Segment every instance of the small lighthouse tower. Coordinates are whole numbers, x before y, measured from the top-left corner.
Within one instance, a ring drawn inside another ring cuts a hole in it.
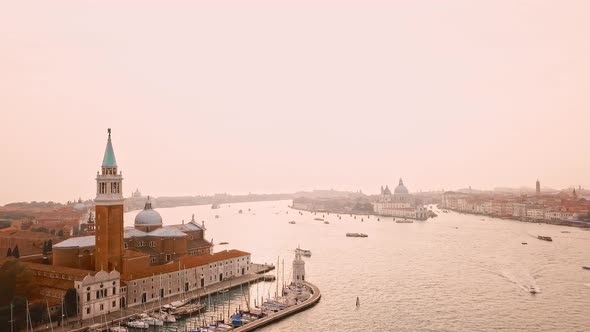
[[[305,263],[301,256],[301,253],[298,251],[296,251],[295,260],[294,258],[293,265],[293,282],[297,287],[301,287],[305,281]]]

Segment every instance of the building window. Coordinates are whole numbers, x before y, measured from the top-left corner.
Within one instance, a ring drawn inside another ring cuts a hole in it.
[[[90,307],[86,308],[86,313],[89,314],[90,314]]]
[[[112,301],[112,307],[115,308],[116,306],[116,301]]]
[[[128,245],[125,241],[124,243],[124,248],[127,249],[128,249]]]
[[[100,304],[100,311],[103,311],[104,309],[104,304]]]
[[[90,301],[90,293],[87,293],[87,302]]]

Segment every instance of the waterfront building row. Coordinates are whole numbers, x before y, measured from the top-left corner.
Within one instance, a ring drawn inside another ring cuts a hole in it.
[[[567,197],[557,195],[533,196],[504,196],[480,195],[452,192],[447,192],[442,195],[441,202],[441,208],[453,210],[468,213],[489,215],[499,217],[512,217],[524,220],[539,221],[575,221],[588,214],[590,205],[586,200],[573,197]]]

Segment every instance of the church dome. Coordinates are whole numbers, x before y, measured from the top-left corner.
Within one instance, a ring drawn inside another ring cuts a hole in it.
[[[403,181],[400,177],[399,184],[396,188],[395,187],[394,194],[408,194],[409,192],[408,190],[403,183]]]
[[[156,211],[152,209],[151,202],[148,196],[144,209],[136,215],[135,220],[135,225],[143,225],[147,226],[151,225],[162,226],[162,218],[160,214]]]

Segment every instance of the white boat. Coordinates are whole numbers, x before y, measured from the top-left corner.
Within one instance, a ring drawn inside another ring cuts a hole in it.
[[[125,324],[129,327],[139,329],[147,329],[149,328],[149,324],[141,320],[136,320],[134,321],[130,321]]]
[[[163,326],[164,324],[162,320],[152,317],[144,313],[140,314],[140,320],[146,323],[151,326]]]
[[[118,326],[112,326],[114,327],[110,327],[109,330],[111,332],[128,332],[128,329],[124,327]]]
[[[346,236],[349,237],[368,237],[368,235],[363,233],[346,233]]]
[[[176,317],[173,315],[169,313],[162,311],[158,312],[154,312],[151,316],[154,318],[161,320],[166,323],[175,323],[176,321]]]

